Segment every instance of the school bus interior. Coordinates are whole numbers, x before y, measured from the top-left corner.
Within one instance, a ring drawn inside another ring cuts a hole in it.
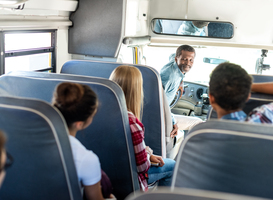
[[[174,195],[173,199],[225,199],[223,192],[232,195],[248,195],[253,197],[240,197],[237,199],[273,198],[271,172],[273,155],[271,151],[272,132],[270,126],[240,124],[228,122],[209,121],[217,117],[216,113],[212,110],[208,100],[210,74],[217,65],[223,62],[229,62],[241,65],[249,74],[253,74],[254,82],[273,82],[273,76],[273,24],[272,0],[100,0],[0,0],[0,110],[5,114],[0,114],[0,128],[8,133],[7,150],[16,156],[14,166],[9,170],[0,192],[0,199],[61,199],[81,199],[73,166],[68,170],[62,165],[68,165],[63,161],[71,162],[71,150],[69,145],[57,144],[48,154],[58,155],[67,154],[64,159],[57,158],[48,166],[41,168],[41,162],[31,162],[39,156],[39,139],[33,134],[27,133],[30,129],[38,133],[40,127],[34,129],[30,126],[39,122],[30,121],[50,111],[38,108],[44,106],[53,112],[54,118],[44,117],[39,124],[49,122],[53,126],[48,128],[50,141],[55,141],[60,137],[67,137],[67,131],[64,126],[60,136],[53,135],[49,129],[56,126],[54,120],[61,121],[61,115],[49,105],[56,84],[67,81],[88,84],[99,96],[100,106],[91,126],[79,134],[78,138],[87,148],[92,150],[99,156],[102,168],[106,171],[112,181],[116,198],[124,199],[130,194],[129,199],[159,199],[164,196],[160,190],[150,194],[154,197],[135,195],[139,189],[133,145],[131,139],[125,99],[121,89],[116,83],[108,80],[111,73],[117,66],[125,64],[135,66],[142,72],[144,93],[143,123],[145,127],[145,142],[159,155],[177,160],[172,188],[163,191],[170,195]],[[175,53],[177,47],[187,43],[195,48],[196,54],[193,66],[184,79],[184,91],[171,110],[166,102],[159,73],[162,67],[169,62],[169,56]],[[171,112],[175,114],[196,117],[208,122],[194,128],[186,139],[178,138],[175,145],[170,133],[172,129]],[[272,101],[272,95],[253,93],[244,110],[248,113],[255,107]],[[209,22],[202,32],[195,35],[181,32],[180,26],[196,22]],[[191,192],[180,193],[176,187],[216,191],[212,196],[203,191],[195,192],[201,195],[194,196]],[[52,165],[57,165],[61,175],[60,179],[56,169],[56,176],[43,180],[47,170]],[[50,187],[50,178],[67,186],[59,190],[60,185]],[[32,175],[31,164],[39,169]],[[252,164],[254,159],[259,157],[259,165]],[[45,140],[43,144],[44,149],[50,148]],[[237,176],[240,170],[246,172],[241,176]],[[44,153],[40,154],[46,157],[43,162],[49,157]],[[39,181],[43,183],[41,187],[37,187]],[[231,195],[229,199],[238,198]],[[9,134],[18,130],[21,132]],[[30,177],[28,184],[24,183]],[[30,141],[24,140],[32,137]],[[59,196],[54,195],[60,191]],[[34,139],[34,144],[29,143]],[[223,184],[223,179],[228,180]],[[260,170],[261,165],[265,166]]]

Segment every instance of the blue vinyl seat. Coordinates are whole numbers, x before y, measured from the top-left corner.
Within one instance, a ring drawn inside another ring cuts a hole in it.
[[[263,200],[263,198],[257,198],[249,196],[231,194],[218,192],[199,190],[195,189],[177,188],[171,189],[165,188],[161,188],[155,191],[143,193],[144,192],[137,192],[137,194],[133,194],[127,197],[126,200],[178,200]]]
[[[162,85],[160,77],[158,72],[154,69],[147,66],[141,65],[127,64],[136,67],[141,71],[143,78],[144,100],[142,123],[144,124],[145,128],[145,143],[153,149],[155,155],[161,155],[166,158],[166,153],[169,158],[174,158],[177,153],[175,149],[173,149],[173,144],[174,140],[170,136],[172,129],[172,123],[169,119],[170,111],[169,107],[164,105],[168,102],[164,101]],[[90,61],[78,60],[73,60],[65,63],[61,69],[61,73],[69,74],[73,74],[96,77],[109,78],[113,70],[117,67],[121,65],[127,65],[123,63],[107,62]]]
[[[134,152],[129,125],[128,116],[123,92],[117,84],[107,79],[77,76],[75,75],[55,74],[36,72],[15,72],[0,77],[0,93],[8,93],[14,96],[33,98],[40,99],[49,102],[51,102],[54,89],[60,83],[68,81],[87,85],[91,87],[98,96],[99,102],[99,107],[91,125],[87,128],[78,132],[77,137],[86,148],[92,150],[99,157],[102,169],[104,170],[111,180],[113,187],[113,192],[117,199],[123,199],[132,192],[139,189]]]
[[[172,188],[177,187],[197,189],[214,191],[253,196],[273,199],[273,178],[273,134],[271,125],[249,124],[251,123],[223,120],[210,120],[198,125],[193,128],[185,139],[180,148],[173,177]]]
[[[57,110],[47,103],[39,100],[0,96],[0,128],[6,133],[8,138],[6,148],[8,152],[14,157],[14,163],[8,170],[3,184],[0,191],[0,199],[11,200],[17,199],[24,200],[53,200],[57,199],[62,200],[81,200],[82,196],[72,155],[68,134],[68,130],[64,120]]]

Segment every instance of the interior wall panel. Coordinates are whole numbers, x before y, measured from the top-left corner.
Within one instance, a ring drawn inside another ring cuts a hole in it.
[[[150,28],[149,35],[152,35],[152,42],[161,40],[165,40],[165,43],[171,44],[175,43],[180,44],[187,43],[191,44],[198,43],[198,44],[205,43],[210,43],[214,45],[235,46],[233,45],[247,46],[251,45],[258,48],[264,47],[273,49],[273,28],[271,25],[273,22],[273,13],[272,11],[273,1],[271,0],[210,0],[150,0],[150,8],[148,18],[149,21],[155,18],[186,19],[216,21],[222,21],[231,22],[234,26],[234,37],[230,39],[220,39],[189,37],[166,36],[153,33]]]
[[[78,8],[75,12],[71,14],[70,18],[73,22],[73,26],[69,28],[69,53],[75,54],[96,56],[101,57],[117,57],[118,52],[120,47],[122,38],[124,34],[124,21],[123,17],[125,14],[125,0],[79,0]]]

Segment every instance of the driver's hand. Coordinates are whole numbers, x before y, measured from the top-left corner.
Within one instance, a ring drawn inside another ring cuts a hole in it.
[[[181,93],[179,99],[182,97],[183,93],[183,87],[180,85],[178,89],[179,90],[181,90]]]
[[[171,138],[174,138],[178,133],[178,126],[179,125],[175,124],[173,125],[173,129],[170,135]]]
[[[183,93],[183,87],[184,83],[183,85],[183,80],[182,80],[179,86],[178,90],[181,90],[181,94],[179,98],[180,99],[182,97]]]

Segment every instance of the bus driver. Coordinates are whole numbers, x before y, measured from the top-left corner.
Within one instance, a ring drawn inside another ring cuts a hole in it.
[[[163,67],[160,72],[163,88],[165,92],[167,97],[168,102],[169,106],[173,100],[178,89],[181,89],[181,96],[183,93],[183,79],[186,73],[189,72],[193,65],[195,56],[195,49],[188,45],[183,45],[178,47],[175,54],[170,55],[169,59],[169,63],[164,66]],[[202,120],[196,117],[177,116],[172,115],[173,129],[171,133],[171,137],[177,136],[178,126],[179,123],[179,130],[187,130],[191,128],[195,125],[202,122]]]

